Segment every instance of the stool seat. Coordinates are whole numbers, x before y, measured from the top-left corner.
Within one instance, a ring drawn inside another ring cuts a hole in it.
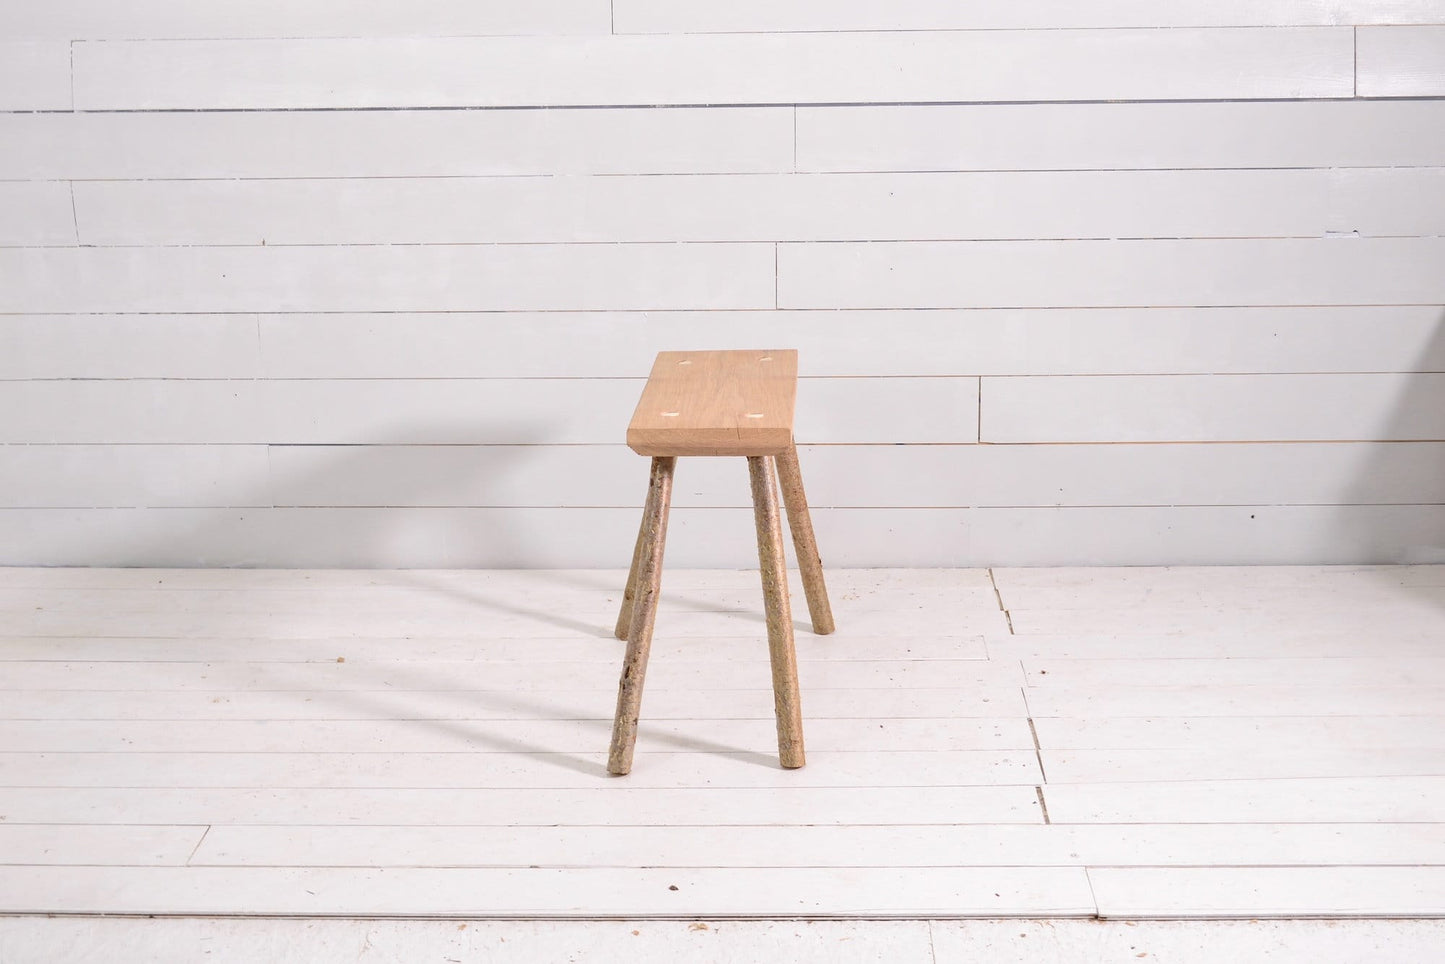
[[[824,636],[835,629],[793,439],[793,416],[797,385],[797,350],[659,352],[627,432],[628,447],[651,459],[648,493],[614,635],[627,641],[607,769],[622,776],[631,771],[644,683],[660,590],[662,563],[676,461],[681,456],[743,456],[747,464],[772,672],[780,764],[789,770],[805,764],[797,668],[778,492],[780,483],[814,632]]]
[[[788,451],[793,443],[793,425],[797,380],[797,351],[793,349],[774,350],[659,352],[626,434],[627,445],[639,454],[650,456],[722,456],[777,455]]]

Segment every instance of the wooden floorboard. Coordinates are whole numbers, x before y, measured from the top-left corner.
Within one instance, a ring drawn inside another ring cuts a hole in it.
[[[699,827],[890,824],[1042,823],[1035,786],[875,787],[638,787],[615,780],[585,788],[272,788],[0,788],[0,812],[15,823],[121,824],[225,824],[308,825],[394,824],[398,825],[465,824],[498,827],[570,825],[598,827],[655,825]],[[574,766],[602,782],[606,772],[601,762],[579,762]]]
[[[468,826],[428,827],[213,827],[191,860],[192,865],[359,866],[566,866],[583,854],[597,866],[885,866],[898,867],[1129,866],[1415,865],[1445,860],[1445,828],[1438,824],[1074,825],[954,825],[881,825],[730,828],[726,848],[691,827],[617,827],[600,836],[591,828],[563,827],[514,828],[505,834]],[[78,850],[54,851],[75,863]]]
[[[1091,867],[1089,874],[1101,917],[1232,917],[1255,918],[1266,916],[1385,916],[1404,917],[1440,915],[1441,894],[1445,894],[1445,867],[1353,867],[1146,868]]]
[[[406,753],[60,753],[0,754],[0,784],[18,787],[95,787],[465,789],[586,789],[595,785],[597,773],[605,772],[605,753],[598,750],[581,753],[534,749],[524,741],[496,740],[494,752]],[[748,742],[700,739],[660,740],[642,734],[633,788],[721,788],[877,787],[882,780],[895,787],[1030,786],[1043,782],[1034,749],[942,751],[808,751],[812,765],[797,773],[782,770],[773,758],[776,743],[768,736]],[[595,742],[604,742],[608,732],[600,727]],[[665,747],[671,752],[652,752],[649,746]]]
[[[238,720],[217,718],[180,725],[168,720],[0,720],[0,753],[109,754],[118,764],[142,754],[260,754],[455,753],[497,751],[507,744],[529,744],[544,753],[591,753],[610,734],[611,718],[598,717],[589,719],[441,720],[437,719],[333,720],[256,719]],[[850,719],[816,718],[808,730],[808,746],[816,752],[850,752],[863,755],[891,752],[940,752],[1033,749],[1033,739],[1026,720],[1019,718],[959,718]],[[772,719],[730,719],[647,720],[640,725],[641,739],[661,750],[699,749],[709,742],[717,745],[758,743],[764,745],[776,734]]]
[[[1213,917],[1445,917],[1445,566],[1239,569],[871,570],[828,572],[838,634],[812,636],[798,586],[794,606],[808,765],[794,772],[780,768],[757,572],[668,572],[664,584],[632,775],[609,778],[604,770],[623,644],[611,636],[623,572],[0,569],[0,922],[6,914],[268,915],[315,917]]]
[[[1094,914],[1094,903],[1083,868],[992,868],[984,875],[967,868],[548,868],[496,869],[492,868],[0,867],[0,902],[19,913],[72,913],[104,900],[114,913],[208,915],[242,912],[256,915],[454,917],[710,917],[714,916],[901,917],[1009,916],[1013,915],[1086,916]]]
[[[626,961],[632,964],[673,964],[678,961],[788,961],[797,964],[949,964],[984,961],[994,964],[1063,964],[1080,961],[1166,961],[1172,964],[1213,964],[1218,961],[1309,961],[1324,964],[1351,964],[1362,961],[1431,961],[1445,942],[1445,920],[1338,920],[802,920],[376,920],[268,918],[140,918],[70,917],[0,917],[0,951],[16,962],[65,960],[71,964],[112,964],[120,947],[137,960],[207,961],[216,964],[244,964],[286,958],[317,964],[348,964],[367,959],[411,961]]]
[[[532,660],[599,663],[607,667],[619,666],[626,644],[611,637],[541,637],[512,639],[481,636],[450,638],[433,637],[281,639],[257,638],[162,638],[89,636],[85,637],[0,637],[0,662],[21,661],[89,662],[330,662],[343,661],[396,662]],[[903,660],[984,660],[990,657],[982,636],[911,636],[902,642],[888,637],[871,637],[853,634],[817,638],[806,625],[799,628],[796,642],[799,661],[876,661],[882,653]],[[716,637],[658,638],[651,651],[656,659],[671,661],[733,661],[754,652],[754,636]]]
[[[543,685],[528,691],[422,690],[284,691],[146,690],[33,690],[4,692],[0,713],[17,720],[208,720],[212,719],[365,720],[611,720],[615,707],[615,690],[555,691]],[[912,690],[891,688],[865,689],[809,690],[802,695],[806,716],[811,719],[946,719],[954,717],[995,718],[1002,714],[1026,719],[1022,686],[966,686]],[[644,720],[773,719],[771,689],[679,691],[656,688],[645,695]]]
[[[1046,785],[1044,793],[1051,818],[1058,823],[1126,823],[1149,824],[1176,823],[1438,823],[1445,822],[1445,776],[1408,776],[1398,777],[1284,778]]]

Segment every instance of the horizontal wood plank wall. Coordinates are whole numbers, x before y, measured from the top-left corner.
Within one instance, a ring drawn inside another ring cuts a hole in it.
[[[433,37],[495,35],[609,34],[610,28],[609,0],[530,0],[526,3],[467,3],[454,0],[413,0],[403,7],[389,0],[312,0],[301,5],[284,0],[214,0],[200,5],[186,0],[143,0],[122,4],[101,0],[56,0],[42,4],[7,4],[0,11],[0,36],[55,40],[135,40],[224,38]]]
[[[1353,30],[1338,27],[1264,29],[756,34],[585,37],[314,40],[78,41],[73,45],[75,106],[90,110],[578,106],[866,102],[917,102],[1320,97],[1349,96],[1353,89]]]
[[[624,566],[647,472],[620,438],[656,350],[796,346],[801,352],[798,434],[826,563],[855,566],[1439,561],[1445,549],[1445,1],[1083,2],[1079,3],[566,0],[513,4],[426,0],[411,4],[59,0],[0,9],[0,565]],[[753,557],[741,463],[699,460],[680,465],[670,562],[744,567]]]
[[[1358,40],[1359,61],[1358,86],[1360,95],[1370,97],[1445,97],[1445,25],[1428,26],[1372,28],[1361,30]]]
[[[701,0],[614,0],[614,22],[618,32],[633,33],[904,30],[977,30],[1221,26],[1275,26],[1437,23],[1445,14],[1445,6],[1438,0],[1176,0],[1163,4],[1147,0],[1037,0],[1024,4],[999,4],[983,0],[898,0],[884,5],[860,0],[739,0],[723,5]]]
[[[70,49],[67,44],[50,42],[7,42],[0,39],[0,111],[66,110],[72,105],[70,81]]]

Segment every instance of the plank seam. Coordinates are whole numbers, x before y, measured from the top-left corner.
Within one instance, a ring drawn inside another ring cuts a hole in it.
[[[197,841],[195,846],[187,857],[185,864],[187,866],[191,866],[192,862],[204,841],[212,828],[212,825],[207,824],[200,837]]]
[[[1030,714],[1027,721],[1033,741],[1033,746],[1043,782],[1048,783],[1042,755],[1041,746],[1034,719]],[[1039,788],[1040,805],[1044,806],[1042,787]],[[1047,810],[1045,806],[1044,814],[1047,823]]]
[[[1086,865],[1083,868],[1084,879],[1089,890],[1090,898],[1094,907],[1094,917],[1101,920],[1107,919],[1100,906],[1090,872],[1090,867]]]
[[[78,216],[74,186],[74,181],[72,180],[67,182],[68,184],[72,214],[73,231],[75,238],[75,245],[81,246],[80,234],[78,226]]]
[[[1004,603],[996,581],[993,567],[986,570],[994,593],[998,608],[1003,613],[1010,636],[1016,635],[1012,622],[1011,614]],[[985,506],[971,506],[968,508],[988,508]]]
[[[797,107],[808,109],[915,107],[1012,107],[1093,105],[1350,103],[1355,99],[1352,95],[1293,97],[1179,98],[992,100],[838,101],[762,101],[684,102],[660,104],[633,103],[477,105],[330,106],[279,107],[135,108],[108,108],[13,110],[0,111],[0,116],[69,115],[201,114],[453,112],[604,110],[726,110]],[[1445,95],[1410,96],[1411,101],[1428,102],[1445,101]]]

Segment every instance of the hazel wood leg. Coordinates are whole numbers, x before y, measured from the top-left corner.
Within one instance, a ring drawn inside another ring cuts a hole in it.
[[[646,544],[647,522],[646,508],[635,543],[634,551],[614,632],[615,638],[626,641],[629,637],[632,619],[633,607],[636,592],[638,573]]]
[[[656,612],[675,459],[671,457],[655,457],[652,461],[648,494],[639,541],[639,562],[627,646],[619,687],[618,699],[608,763],[608,773],[625,776],[631,769],[642,695]]]
[[[822,565],[815,538],[795,446],[791,446],[788,451],[777,456],[777,468],[790,529],[814,632],[820,636],[834,632],[835,624],[824,580]]]
[[[772,458],[764,456],[747,456],[754,510],[772,672],[780,761],[784,768],[798,768],[804,766],[805,758],[796,661],[779,506]]]

